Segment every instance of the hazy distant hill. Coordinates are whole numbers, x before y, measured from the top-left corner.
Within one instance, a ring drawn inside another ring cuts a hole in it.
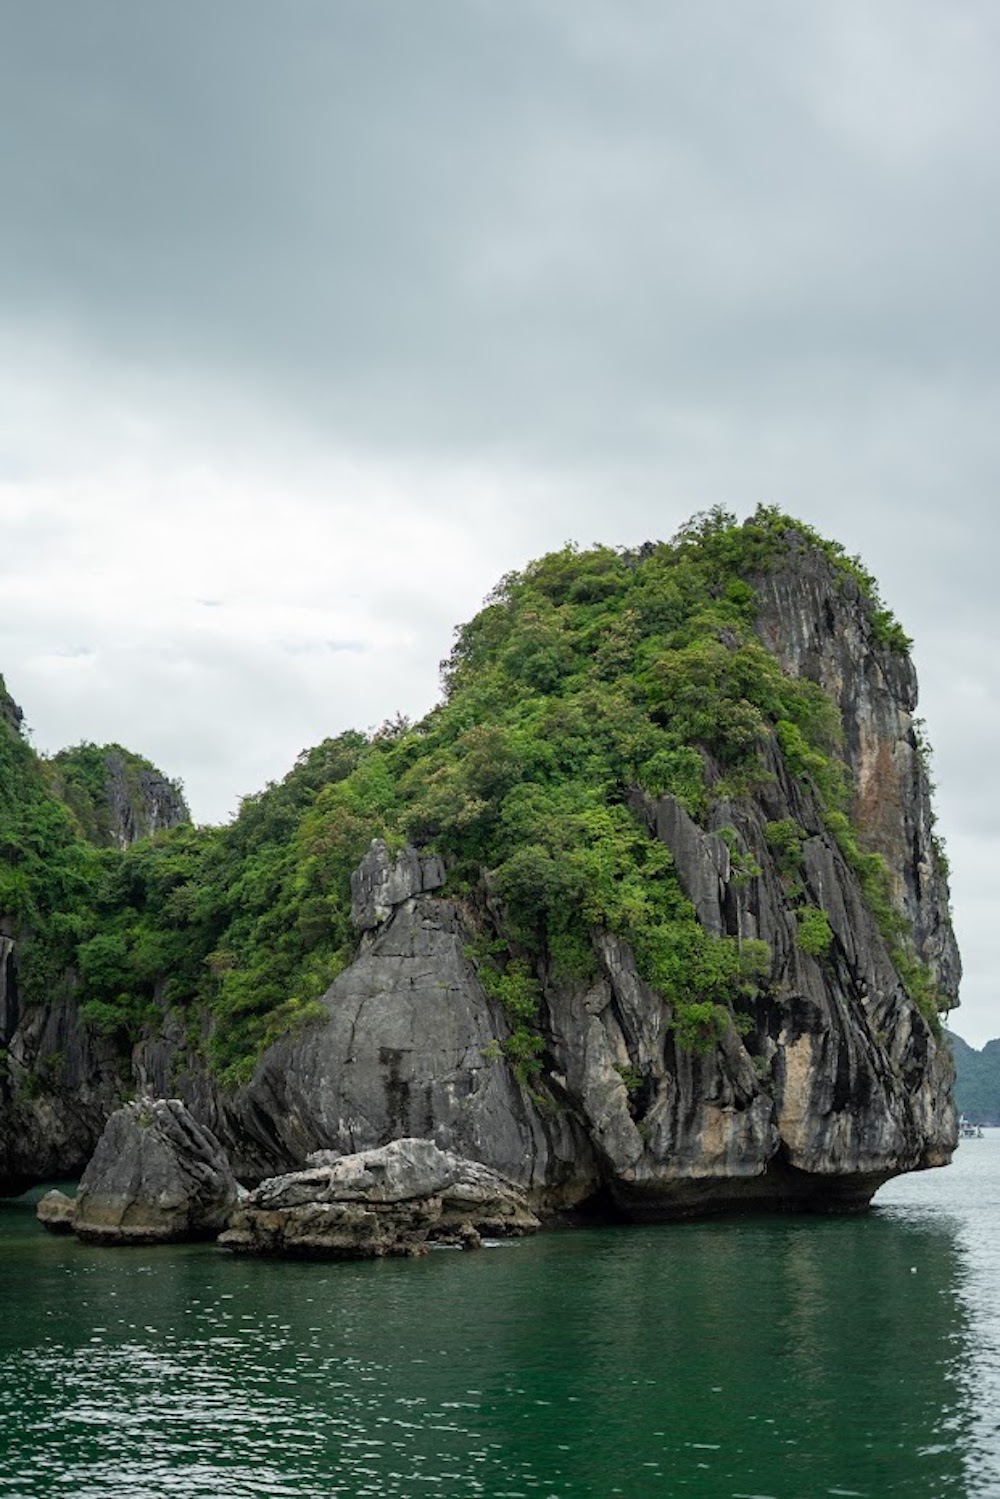
[[[954,1033],[948,1032],[954,1051],[957,1074],[955,1094],[958,1109],[976,1123],[1000,1125],[1000,1038],[989,1041],[981,1050],[977,1050]]]

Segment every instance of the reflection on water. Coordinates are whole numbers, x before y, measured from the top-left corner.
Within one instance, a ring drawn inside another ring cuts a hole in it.
[[[283,1264],[230,1259],[208,1246],[107,1252],[40,1234],[26,1205],[0,1209],[0,1444],[0,1495],[159,1498],[163,1496],[483,1496],[747,1496],[983,1496],[1000,1494],[1000,1277],[1000,1133],[962,1146],[955,1167],[892,1184],[862,1220],[750,1219],[662,1228],[611,1229],[551,1235],[474,1255],[440,1252],[424,1260],[369,1265]]]

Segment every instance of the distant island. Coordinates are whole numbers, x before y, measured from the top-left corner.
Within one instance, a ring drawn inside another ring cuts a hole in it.
[[[1000,1125],[1000,1038],[989,1040],[981,1050],[976,1049],[950,1030],[948,1034],[953,1048],[956,1068],[955,1098],[957,1109],[977,1124]]]

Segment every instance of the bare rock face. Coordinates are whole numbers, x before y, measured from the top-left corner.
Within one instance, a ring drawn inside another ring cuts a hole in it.
[[[193,1118],[179,1100],[139,1099],[112,1114],[81,1180],[76,1200],[73,1228],[80,1239],[107,1244],[143,1244],[209,1237],[220,1231],[237,1201],[239,1189],[224,1152],[215,1135]]]
[[[337,978],[323,999],[327,1019],[279,1042],[265,1054],[246,1092],[222,1106],[215,1126],[224,1138],[239,1143],[233,1159],[241,1176],[257,1178],[302,1161],[313,1151],[327,1148],[350,1154],[418,1133],[442,1149],[480,1160],[552,1203],[578,1200],[592,1189],[596,1171],[588,1139],[571,1113],[554,1105],[543,1117],[536,1101],[503,1060],[502,1044],[510,1034],[510,1022],[483,990],[467,951],[474,934],[456,903],[426,895],[405,894],[405,884],[378,929],[365,931],[357,960]]]
[[[759,803],[718,804],[711,817],[730,841],[697,826],[671,797],[654,802],[637,794],[634,808],[671,849],[680,881],[710,931],[767,943],[772,956],[769,987],[748,1013],[745,1035],[732,1026],[705,1051],[685,1050],[676,1041],[670,1008],[640,979],[628,946],[609,935],[598,938],[602,975],[586,994],[570,989],[553,992],[548,1002],[554,1059],[589,1126],[613,1198],[632,1217],[669,1217],[754,1204],[848,1211],[865,1207],[876,1188],[897,1172],[946,1163],[955,1145],[951,1052],[908,997],[856,880],[810,801],[774,757],[770,787]],[[791,814],[804,832],[800,900],[826,910],[832,934],[829,952],[815,956],[803,950],[766,832],[768,822]],[[729,857],[730,843],[740,857],[739,867],[759,871],[749,879]]]
[[[243,1252],[340,1258],[366,1258],[422,1253],[432,1241],[474,1246],[484,1236],[511,1236],[534,1232],[540,1226],[520,1189],[483,1165],[439,1150],[431,1141],[406,1137],[378,1149],[340,1157],[324,1151],[311,1158],[309,1169],[267,1180],[243,1201],[219,1241],[222,1247]]]
[[[844,750],[854,785],[854,815],[869,848],[882,854],[896,886],[896,900],[913,927],[918,951],[946,995],[956,1000],[962,966],[949,917],[947,880],[934,846],[930,785],[920,746],[916,674],[910,655],[880,643],[870,607],[850,579],[836,576],[826,558],[795,532],[788,533],[789,555],[781,567],[754,580],[760,605],[757,632],[787,673],[819,683],[839,707],[844,733]]]
[[[154,767],[148,766],[130,770],[126,757],[118,750],[110,748],[105,760],[107,770],[106,793],[110,837],[118,847],[124,848],[153,833],[191,822],[190,813],[179,787]]]
[[[424,855],[408,845],[393,860],[383,839],[375,839],[360,866],[352,875],[352,923],[361,931],[372,930],[388,919],[394,908],[421,894],[437,889],[446,882],[443,861],[435,855]]]
[[[0,1194],[16,1195],[38,1182],[80,1176],[94,1150],[107,1119],[121,1101],[121,1060],[112,1039],[84,1027],[71,995],[55,995],[47,1005],[22,1006],[16,980],[17,942],[0,936],[0,1044],[6,1048],[5,1067],[0,1066]]]
[[[602,975],[587,992],[570,989],[551,995],[550,1012],[555,1062],[565,1078],[567,1091],[577,1102],[601,1156],[602,1178],[620,1208],[631,1217],[669,1217],[737,1202],[756,1194],[756,1185],[779,1148],[779,1137],[772,1100],[761,1087],[752,1061],[734,1031],[704,1055],[676,1045],[670,1009],[639,977],[630,948],[609,935],[599,940]]]

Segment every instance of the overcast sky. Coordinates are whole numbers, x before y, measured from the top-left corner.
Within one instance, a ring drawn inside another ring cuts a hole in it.
[[[471,615],[500,574],[570,539],[624,544],[669,537],[691,513],[722,502],[741,514],[774,502],[860,553],[914,642],[967,979],[954,1027],[976,1045],[999,1033],[1000,879],[998,592],[1000,133],[1000,7],[990,0],[387,0],[0,0],[0,667],[43,752],[83,740],[124,742],[183,780],[196,819],[218,822],[323,736],[430,708],[454,624]]]

